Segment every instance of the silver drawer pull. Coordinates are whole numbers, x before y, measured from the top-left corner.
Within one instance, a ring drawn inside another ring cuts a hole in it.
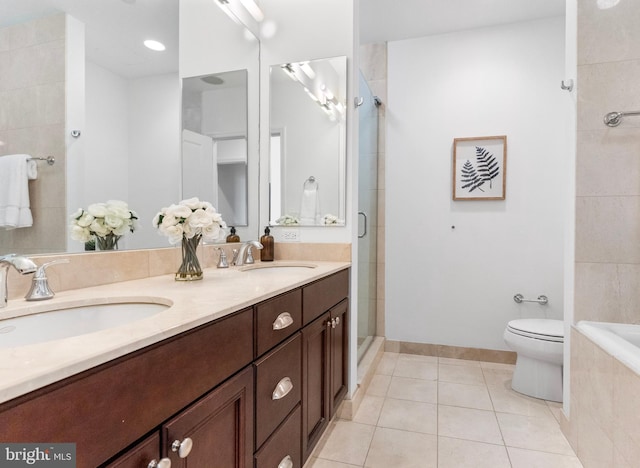
[[[279,314],[273,323],[273,330],[280,330],[286,328],[291,325],[292,325],[294,321],[291,315],[287,312],[282,312],[284,313]]]
[[[289,377],[285,377],[279,381],[274,390],[272,394],[272,400],[277,400],[281,399],[287,395],[293,388],[293,383]]]
[[[148,464],[147,468],[171,468],[171,463],[170,459],[166,458],[164,458],[159,461],[155,460],[156,459],[153,460]]]
[[[188,437],[181,441],[176,440],[172,443],[171,448],[172,452],[177,452],[180,458],[186,458],[191,451],[193,447],[193,440]]]
[[[287,455],[282,459],[277,468],[293,468],[294,464],[292,459],[290,455]]]

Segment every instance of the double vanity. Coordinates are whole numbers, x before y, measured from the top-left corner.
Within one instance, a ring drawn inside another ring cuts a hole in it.
[[[43,442],[76,443],[77,467],[150,467],[159,466],[287,468],[303,466],[347,391],[349,262],[318,262],[296,265],[276,263],[244,269],[206,269],[204,281],[177,283],[170,275],[60,292],[53,300],[37,303],[14,300],[0,314],[1,320],[65,309],[62,315],[82,309],[69,323],[91,321],[81,316],[88,310],[114,306],[112,312],[129,320],[71,333],[62,338],[53,334],[57,324],[49,325],[53,338],[42,336],[25,345],[0,348],[0,440],[7,442]],[[131,321],[126,307],[142,315]]]

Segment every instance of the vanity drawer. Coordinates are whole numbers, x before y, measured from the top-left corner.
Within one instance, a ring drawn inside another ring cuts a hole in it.
[[[302,292],[303,296],[303,325],[307,325],[349,295],[349,269],[346,269],[325,278],[319,280],[307,286],[303,287]]]
[[[294,468],[302,468],[300,443],[301,437],[301,407],[299,404],[296,409],[291,413],[285,421],[273,434],[260,450],[255,454],[255,468],[278,468],[282,462],[286,462],[281,466],[291,466]],[[292,465],[286,463],[287,456],[291,459]]]
[[[256,373],[256,394],[255,398],[256,408],[256,448],[261,446],[274,430],[300,401],[301,397],[301,333],[297,334],[255,363]]]
[[[261,355],[294,333],[301,328],[302,320],[302,293],[300,289],[289,292],[264,302],[256,306],[256,357]]]

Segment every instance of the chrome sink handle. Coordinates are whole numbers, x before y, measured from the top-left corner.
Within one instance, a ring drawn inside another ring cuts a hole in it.
[[[58,264],[69,263],[69,259],[58,259],[43,264],[36,269],[29,292],[26,294],[25,299],[28,301],[36,301],[49,299],[53,298],[55,294],[51,289],[48,283],[48,279],[46,275],[46,268],[51,265]]]

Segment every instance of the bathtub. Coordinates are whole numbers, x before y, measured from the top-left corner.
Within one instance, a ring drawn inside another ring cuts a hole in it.
[[[586,321],[579,321],[576,326],[579,331],[601,347],[607,352],[636,372],[635,373],[640,374],[640,325],[636,324],[629,324]]]

